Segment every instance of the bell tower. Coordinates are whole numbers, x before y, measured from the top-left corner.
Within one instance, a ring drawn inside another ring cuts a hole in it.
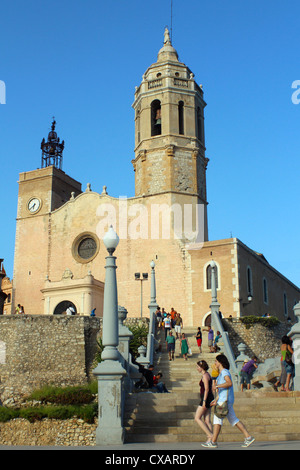
[[[148,68],[144,74],[141,85],[136,88],[133,106],[135,113],[135,157],[132,162],[135,170],[135,196],[147,196],[164,193],[173,193],[174,197],[184,203],[184,196],[194,197],[194,203],[205,205],[205,220],[207,203],[206,182],[206,171],[208,160],[205,155],[204,110],[206,104],[204,100],[202,87],[197,84],[191,71],[185,64],[179,61],[177,52],[172,45],[167,27],[164,33],[164,43],[158,54],[157,61]]]

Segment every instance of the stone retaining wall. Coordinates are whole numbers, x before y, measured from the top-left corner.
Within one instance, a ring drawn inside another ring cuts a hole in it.
[[[92,372],[95,366],[94,359],[98,347],[97,342],[102,333],[102,319],[97,317],[79,316],[53,315],[9,315],[0,317],[0,397],[3,402],[7,400],[18,401],[21,397],[46,384],[52,384],[58,386],[77,385],[86,383],[94,377]],[[126,325],[149,321],[146,319],[127,319]]]
[[[79,419],[76,418],[67,420],[59,420],[45,419],[31,423],[25,419],[15,419],[5,423],[0,423],[0,445],[15,446],[95,446],[96,442],[95,436],[97,424],[89,424]]]
[[[73,385],[86,383],[90,376],[93,358],[96,351],[96,338],[100,330],[100,319],[77,316],[11,315],[0,317],[0,339],[2,346],[5,350],[3,355],[4,359],[0,365],[0,375],[1,379],[0,390],[2,401],[10,397],[15,397],[25,395],[45,384],[62,385]]]
[[[291,330],[291,325],[287,323],[281,323],[272,327],[266,327],[257,323],[248,328],[240,321],[231,321],[227,319],[222,319],[225,330],[227,330],[231,344],[235,357],[237,357],[240,353],[237,346],[241,343],[244,343],[247,347],[245,354],[251,357],[255,355],[258,358],[259,362],[263,362],[267,359],[277,357],[281,355],[280,349],[282,336],[287,334]]]

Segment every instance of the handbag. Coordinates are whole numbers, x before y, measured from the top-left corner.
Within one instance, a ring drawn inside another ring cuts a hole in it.
[[[228,405],[228,400],[227,402],[228,396],[228,388],[227,391],[226,401],[221,404],[216,404],[215,407],[214,413],[218,418],[222,419],[227,416],[228,412],[229,412]]]
[[[293,355],[288,349],[284,350],[286,351],[285,360],[286,364],[289,365],[293,364]]]

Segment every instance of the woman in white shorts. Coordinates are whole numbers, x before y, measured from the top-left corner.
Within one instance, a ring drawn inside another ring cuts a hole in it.
[[[217,404],[221,404],[227,401],[228,405],[228,413],[226,417],[231,425],[236,427],[244,434],[245,438],[244,443],[241,447],[247,447],[253,443],[255,439],[251,437],[243,423],[236,417],[233,407],[234,399],[234,395],[232,379],[229,370],[229,362],[225,355],[221,354],[216,357],[215,365],[219,372],[219,375],[217,379],[216,389],[218,392],[218,398],[211,403],[211,407]],[[220,418],[214,415],[213,424],[213,435],[212,440],[201,445],[205,447],[217,448],[217,440],[222,427],[224,418]]]

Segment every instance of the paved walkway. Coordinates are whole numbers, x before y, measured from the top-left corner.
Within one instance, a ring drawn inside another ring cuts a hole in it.
[[[75,450],[102,451],[103,454],[109,456],[113,454],[121,456],[123,452],[129,457],[131,450],[133,455],[140,455],[140,459],[144,458],[147,459],[150,455],[154,455],[160,452],[164,455],[172,455],[177,454],[190,455],[204,451],[213,452],[217,450],[242,450],[246,451],[253,450],[273,450],[300,450],[300,441],[264,442],[254,442],[248,449],[241,448],[242,441],[239,443],[220,443],[217,449],[208,449],[201,447],[201,444],[197,443],[161,443],[148,443],[126,444],[119,446],[73,447],[61,447],[57,446],[53,447],[21,446],[0,446],[0,451],[11,450],[15,451],[20,450]]]

